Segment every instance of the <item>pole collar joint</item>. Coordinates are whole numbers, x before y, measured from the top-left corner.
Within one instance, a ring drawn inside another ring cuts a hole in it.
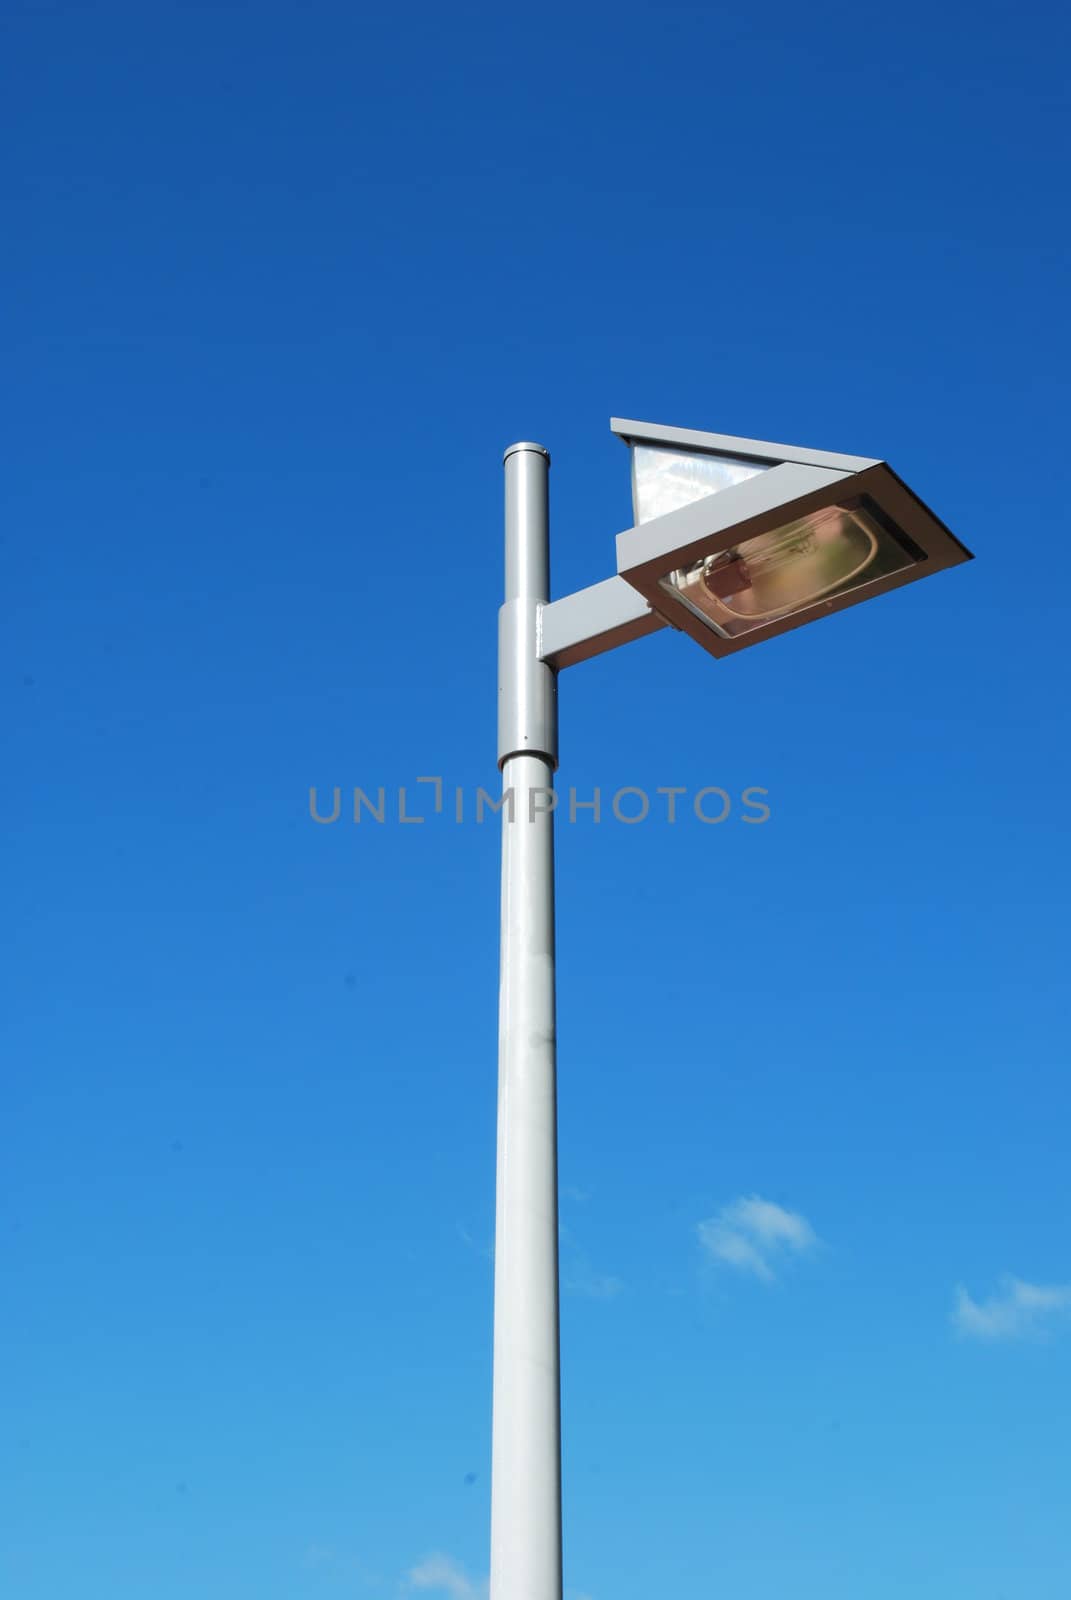
[[[506,601],[499,614],[498,761],[500,768],[512,755],[527,754],[539,756],[556,769],[558,761],[557,718],[557,683],[555,670],[539,658],[540,604],[534,600],[520,598]]]

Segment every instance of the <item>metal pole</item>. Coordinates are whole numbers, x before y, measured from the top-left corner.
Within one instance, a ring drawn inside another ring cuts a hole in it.
[[[499,762],[503,775],[501,941],[492,1458],[490,1600],[562,1600],[553,820],[553,776],[557,761],[555,672],[538,658],[539,605],[549,599],[548,453],[536,444],[520,443],[506,451],[506,580],[499,635]]]

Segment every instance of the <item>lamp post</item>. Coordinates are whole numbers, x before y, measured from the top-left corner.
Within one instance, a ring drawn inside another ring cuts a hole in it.
[[[552,603],[549,597],[548,452],[539,444],[519,442],[505,452],[505,599],[499,621],[498,758],[503,777],[499,1058],[493,1388],[490,1600],[562,1600],[553,814],[557,742],[557,672],[670,624],[719,657],[971,557],[969,552],[883,461],[617,419],[610,426],[632,450],[634,526],[617,537],[617,575]]]
[[[499,761],[503,776],[499,1072],[495,1271],[491,1600],[561,1600],[561,1537],[554,904],[552,784],[557,758],[555,670],[539,656],[539,609],[549,598],[548,454],[537,445],[520,443],[506,452],[506,578],[499,639]]]

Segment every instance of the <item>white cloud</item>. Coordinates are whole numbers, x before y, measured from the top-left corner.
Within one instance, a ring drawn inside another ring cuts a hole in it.
[[[482,1600],[488,1585],[478,1583],[469,1577],[461,1565],[448,1556],[438,1553],[430,1556],[407,1573],[407,1584],[410,1589],[432,1591],[449,1596],[451,1600]]]
[[[623,1282],[615,1276],[596,1271],[566,1225],[560,1222],[559,1231],[562,1288],[565,1292],[604,1301],[616,1298],[624,1288]]]
[[[1000,1292],[983,1301],[975,1301],[962,1285],[957,1288],[956,1303],[952,1316],[953,1324],[962,1335],[978,1339],[993,1340],[1024,1338],[1044,1335],[1054,1323],[1071,1315],[1071,1285],[1037,1285],[1007,1275],[1000,1279]]]
[[[345,1550],[325,1543],[315,1542],[307,1545],[303,1559],[304,1565],[310,1569],[318,1570],[335,1578],[344,1579],[369,1589],[382,1587],[382,1579]]]
[[[806,1218],[756,1195],[739,1198],[723,1208],[714,1216],[698,1224],[697,1232],[701,1243],[709,1255],[721,1263],[752,1274],[767,1282],[775,1277],[774,1265],[782,1258],[792,1254],[803,1254],[813,1249],[820,1241]]]
[[[611,1275],[595,1273],[584,1260],[576,1261],[563,1275],[563,1287],[567,1292],[598,1300],[608,1300],[618,1297],[624,1286],[621,1280]]]
[[[463,1224],[457,1223],[456,1227],[458,1236],[468,1249],[491,1263],[494,1259],[494,1248],[493,1241],[483,1245],[475,1238]]]
[[[331,1547],[323,1544],[313,1543],[306,1548],[304,1556],[304,1564],[311,1568],[320,1568],[333,1566],[337,1558],[335,1550]]]

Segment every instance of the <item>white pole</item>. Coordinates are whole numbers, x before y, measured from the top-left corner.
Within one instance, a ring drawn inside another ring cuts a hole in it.
[[[490,1600],[562,1600],[553,824],[553,775],[557,760],[555,674],[538,656],[538,606],[549,599],[548,455],[540,446],[526,443],[506,451],[506,598],[499,623],[499,761],[503,775],[500,1004],[492,1451]]]

